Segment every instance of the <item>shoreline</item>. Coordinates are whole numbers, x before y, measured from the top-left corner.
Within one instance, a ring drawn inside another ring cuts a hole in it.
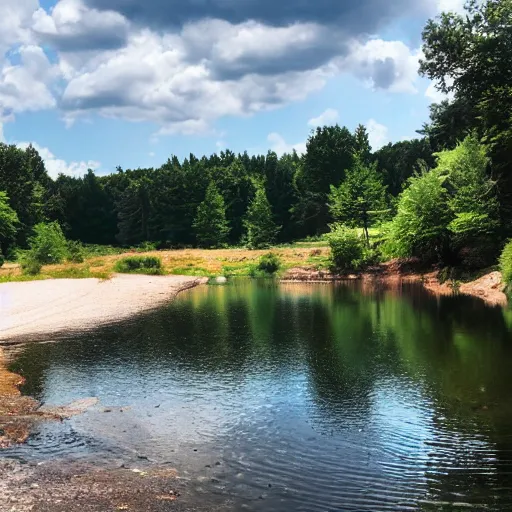
[[[414,283],[422,284],[425,289],[436,296],[443,296],[460,294],[474,297],[484,301],[487,305],[506,307],[509,301],[504,291],[501,273],[497,271],[489,272],[477,279],[462,283],[456,283],[449,281],[441,282],[437,271],[428,268],[424,271],[407,268],[407,263],[402,266],[398,261],[392,261],[380,265],[362,273],[341,275],[334,274],[328,271],[322,271],[300,268],[289,269],[280,281],[284,283],[331,283],[353,281],[358,281],[370,284],[389,286],[396,286],[401,284]]]
[[[0,283],[0,346],[5,346],[19,344],[46,339],[76,331],[81,331],[124,320],[132,316],[158,307],[172,299],[180,292],[207,282],[207,278],[201,278],[186,276],[156,276],[116,274],[111,279],[101,280],[96,278],[82,279],[39,280],[35,281]]]

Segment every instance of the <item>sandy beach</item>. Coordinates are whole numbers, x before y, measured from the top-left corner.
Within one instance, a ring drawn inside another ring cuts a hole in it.
[[[0,284],[0,344],[8,344],[32,341],[64,332],[90,328],[128,318],[132,315],[151,309],[167,301],[183,290],[205,282],[205,278],[174,276],[116,275],[109,280],[87,279],[64,279],[6,283]]]

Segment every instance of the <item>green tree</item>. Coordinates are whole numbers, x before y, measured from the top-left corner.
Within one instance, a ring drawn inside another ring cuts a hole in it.
[[[452,236],[452,245],[454,250],[459,256],[463,255],[464,263],[479,267],[492,263],[497,253],[500,240],[499,232],[500,228],[499,209],[496,184],[488,176],[487,171],[489,164],[486,148],[481,144],[476,136],[472,135],[468,137],[453,150],[437,153],[438,161],[437,170],[447,173],[447,179],[445,183],[450,193],[448,205],[454,217],[448,226]]]
[[[0,191],[0,257],[6,248],[7,244],[15,238],[19,221],[16,213],[9,205],[9,199],[6,193]]]
[[[443,14],[437,19],[429,21],[423,33],[423,58],[420,69],[422,74],[437,82],[440,90],[454,95],[454,103],[441,105],[434,114],[434,124],[425,131],[435,134],[439,140],[439,134],[443,133],[452,139],[450,148],[454,148],[453,133],[460,140],[474,128],[489,146],[493,175],[500,181],[498,190],[502,209],[501,214],[505,225],[512,226],[512,173],[510,169],[512,158],[512,68],[510,64],[512,57],[512,32],[509,25],[512,15],[512,0],[471,0],[467,3],[465,15]],[[449,125],[456,122],[463,130],[453,130]],[[454,115],[461,111],[465,116]]]
[[[265,190],[262,186],[258,186],[256,190],[255,196],[249,207],[244,220],[244,225],[246,229],[247,239],[248,246],[255,249],[268,247],[274,243],[278,233],[281,228],[275,224],[270,204],[266,195]]]
[[[339,187],[331,186],[331,191],[329,195],[329,208],[332,215],[335,220],[353,227],[362,227],[367,244],[369,244],[369,228],[375,218],[386,211],[386,189],[376,169],[377,163],[366,165],[357,157],[354,167],[346,173],[346,177]]]
[[[409,186],[401,193],[399,197],[397,214],[391,223],[389,237],[384,250],[387,255],[401,257],[408,257],[415,256],[425,261],[440,261],[445,257],[449,241],[449,235],[448,226],[452,218],[448,204],[449,200],[448,192],[444,185],[446,175],[437,170],[428,171],[424,170],[423,174],[414,176],[409,179]]]
[[[415,169],[423,162],[429,168],[435,167],[435,161],[429,140],[425,138],[411,140],[401,141],[397,143],[391,143],[378,150],[374,155],[377,162],[377,171],[382,175],[384,184],[386,185],[390,194],[396,197],[403,190],[403,186],[414,173]]]
[[[292,209],[293,217],[302,227],[302,236],[321,234],[326,232],[331,218],[327,203],[328,196],[331,185],[337,186],[344,180],[346,170],[353,167],[356,144],[355,137],[347,128],[336,125],[319,128],[309,137],[303,161],[295,176],[295,184],[298,200]]]
[[[229,226],[226,217],[226,207],[222,196],[213,182],[211,182],[206,191],[206,195],[204,200],[198,207],[193,226],[196,235],[196,239],[199,246],[210,248],[225,246],[227,242],[229,233]]]
[[[126,245],[150,240],[150,233],[149,229],[150,223],[151,206],[149,194],[150,182],[146,176],[132,181],[123,194],[117,206],[118,224],[118,233],[117,237],[120,242]]]
[[[355,140],[355,154],[358,159],[365,165],[369,165],[371,161],[372,148],[369,141],[369,137],[368,132],[365,126],[361,124],[359,124],[356,129],[354,134]]]
[[[40,264],[53,264],[62,262],[68,254],[68,250],[67,241],[58,222],[52,222],[50,223],[40,223],[34,226],[33,233],[29,239],[29,250],[30,258]]]

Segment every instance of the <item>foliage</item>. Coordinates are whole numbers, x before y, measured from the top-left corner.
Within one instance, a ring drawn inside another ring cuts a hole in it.
[[[205,199],[198,207],[193,226],[195,232],[198,245],[207,248],[221,247],[226,245],[229,233],[229,226],[226,217],[226,209],[223,197],[218,191],[213,181],[207,188]]]
[[[0,253],[0,268],[4,265],[5,261],[5,259],[2,253]]]
[[[114,270],[119,273],[136,273],[154,275],[159,275],[163,273],[161,259],[156,257],[148,256],[133,256],[129,257],[125,257],[115,262]]]
[[[335,221],[342,222],[353,227],[363,227],[365,238],[369,246],[369,236],[368,229],[374,219],[384,214],[386,209],[386,190],[376,170],[376,164],[364,165],[361,160],[357,157],[354,167],[347,171],[345,179],[339,187],[331,186],[331,191],[329,197],[329,208]]]
[[[30,257],[42,264],[53,264],[62,262],[66,257],[68,253],[68,248],[66,239],[59,224],[55,221],[50,223],[40,223],[34,226],[32,235],[29,239]]]
[[[408,187],[399,195],[398,211],[389,228],[389,237],[385,244],[384,252],[397,257],[406,257],[415,256],[427,261],[438,261],[444,257],[448,242],[448,225],[452,218],[448,205],[448,192],[444,186],[446,176],[437,170],[410,177]]]
[[[19,222],[17,214],[11,207],[9,204],[9,199],[6,193],[0,191],[0,254],[1,252],[2,245],[14,239],[16,235]]]
[[[338,186],[344,179],[346,170],[352,168],[356,149],[356,138],[347,128],[336,125],[319,128],[308,138],[304,159],[295,176],[295,183],[298,199],[292,210],[294,218],[302,228],[304,236],[319,234],[327,231],[331,219],[327,204],[327,198],[331,185]]]
[[[423,33],[423,48],[424,58],[421,63],[420,71],[430,79],[436,81],[440,90],[453,94],[453,101],[432,107],[431,124],[422,131],[433,140],[436,148],[453,148],[456,142],[475,129],[488,147],[494,177],[500,180],[499,195],[502,219],[508,221],[503,223],[511,232],[512,208],[512,173],[509,166],[512,156],[512,76],[510,64],[512,57],[512,32],[509,27],[512,16],[512,0],[472,0],[466,3],[466,12],[462,15],[451,13],[441,15],[438,19],[429,21]]]
[[[33,251],[29,250],[30,251],[23,251],[18,253],[17,260],[21,267],[23,275],[32,276],[38,275],[41,271],[43,265],[38,259],[36,255]]]
[[[506,245],[501,254],[499,262],[500,264],[500,270],[502,274],[502,280],[506,287],[508,292],[512,292],[512,241],[509,241]]]
[[[270,253],[265,254],[260,258],[257,269],[268,274],[275,274],[281,267],[281,261],[279,257],[274,253],[270,252]]]
[[[83,263],[85,259],[85,252],[82,242],[74,241],[68,241],[67,245],[68,253],[67,259],[71,262],[76,263]]]
[[[278,233],[281,228],[276,225],[273,218],[271,207],[263,187],[258,185],[255,196],[249,207],[244,220],[247,235],[247,246],[254,249],[268,247],[275,242]]]
[[[357,232],[357,230],[350,228],[342,224],[339,223],[331,225],[331,232],[326,235],[331,251],[332,266],[339,271],[345,271],[358,270],[362,263],[365,251],[365,244],[363,239]]]

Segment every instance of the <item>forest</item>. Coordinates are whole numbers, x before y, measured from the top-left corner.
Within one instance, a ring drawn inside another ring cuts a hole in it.
[[[478,268],[494,264],[512,232],[512,36],[512,0],[488,0],[483,3],[469,1],[464,17],[450,12],[428,22],[423,32],[423,56],[419,73],[436,82],[449,99],[431,106],[429,122],[418,130],[418,138],[389,144],[373,152],[365,127],[361,125],[353,132],[342,126],[323,126],[310,134],[304,155],[293,153],[280,156],[270,151],[265,155],[236,154],[228,150],[208,156],[191,155],[182,161],[171,155],[160,168],[118,169],[112,175],[98,176],[91,170],[83,177],[60,176],[54,180],[48,176],[43,160],[34,148],[21,149],[14,145],[0,144],[0,253],[13,260],[44,231],[61,231],[68,240],[86,244],[132,246],[151,242],[156,248],[245,246],[249,248],[267,247],[312,237],[323,237],[330,242],[335,265],[342,269],[361,267],[372,262],[395,257],[416,257],[428,263]]]

